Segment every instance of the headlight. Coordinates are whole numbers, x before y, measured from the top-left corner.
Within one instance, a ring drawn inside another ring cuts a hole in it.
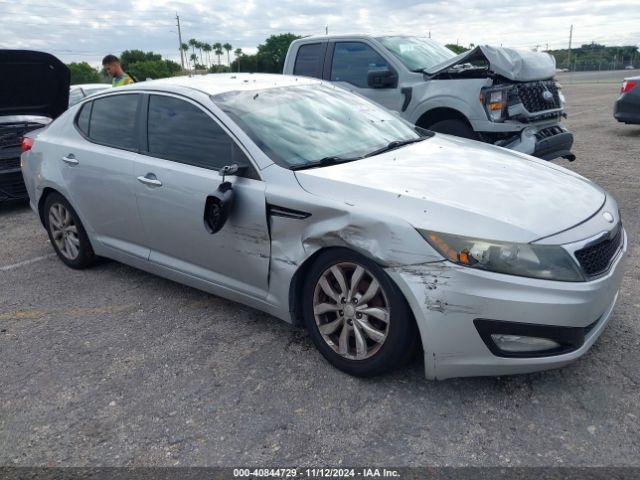
[[[555,246],[512,243],[478,239],[447,234],[418,230],[421,234],[433,248],[437,250],[443,257],[450,261],[467,267],[520,276],[562,281],[584,281],[584,278],[576,263],[562,247]]]
[[[484,89],[480,95],[480,101],[483,105],[490,119],[490,120],[498,122],[504,121],[506,117],[508,101],[508,88],[499,88],[495,89]]]

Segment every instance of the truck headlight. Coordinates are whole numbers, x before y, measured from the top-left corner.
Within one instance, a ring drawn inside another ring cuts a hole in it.
[[[497,122],[501,122],[505,120],[507,111],[508,99],[508,88],[499,88],[495,89],[484,89],[480,95],[480,101],[484,107],[490,120]]]
[[[457,264],[472,268],[519,276],[561,281],[581,281],[585,280],[577,264],[566,250],[559,246],[539,245],[504,242],[479,239],[422,230],[418,230],[431,246],[435,249],[446,259]]]

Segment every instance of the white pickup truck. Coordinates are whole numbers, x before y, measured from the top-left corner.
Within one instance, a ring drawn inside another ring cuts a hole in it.
[[[283,73],[315,77],[336,83],[399,113],[402,117],[418,126],[435,131],[483,141],[549,160],[560,157],[575,160],[572,153],[573,135],[560,121],[564,114],[564,98],[555,79],[555,60],[550,54],[486,46],[480,46],[457,56],[447,48],[429,39],[407,36],[340,35],[334,36],[308,37],[294,41],[288,50]]]

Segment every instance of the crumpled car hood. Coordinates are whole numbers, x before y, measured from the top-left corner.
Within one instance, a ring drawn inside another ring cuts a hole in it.
[[[490,68],[493,72],[513,81],[527,81],[547,79],[553,77],[556,72],[556,64],[555,59],[552,55],[542,52],[536,52],[484,45],[475,48],[434,66],[425,72],[431,76],[457,65],[484,58],[489,62]]]
[[[530,242],[567,229],[581,223],[599,210],[606,199],[606,193],[595,184],[568,170],[538,159],[497,147],[452,136],[438,134],[433,138],[373,157],[353,162],[295,172],[301,187],[310,193],[345,203],[352,208],[367,209],[374,218],[377,212],[393,215],[404,219],[414,227],[486,239],[525,242]]]

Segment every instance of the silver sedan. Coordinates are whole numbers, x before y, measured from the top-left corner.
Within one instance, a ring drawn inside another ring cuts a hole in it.
[[[427,378],[520,373],[562,366],[585,354],[606,326],[617,298],[627,241],[615,199],[587,179],[553,164],[501,148],[417,129],[391,112],[341,89],[310,78],[241,74],[175,78],[140,83],[93,96],[73,107],[47,127],[24,138],[23,172],[32,207],[39,216],[61,261],[73,268],[88,268],[100,255],[254,307],[292,323],[304,323],[321,354],[337,368],[354,375],[371,376],[402,365],[417,352],[423,352]]]

